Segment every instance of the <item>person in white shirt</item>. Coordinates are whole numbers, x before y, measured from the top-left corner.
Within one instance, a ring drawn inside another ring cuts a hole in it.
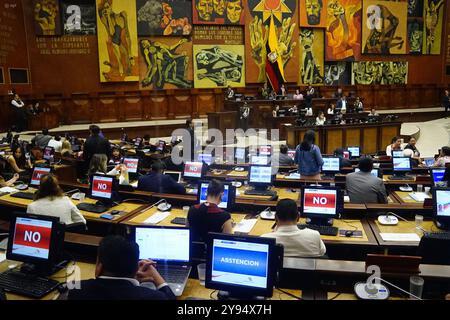
[[[275,238],[277,244],[282,244],[284,248],[284,257],[321,257],[326,253],[326,249],[325,245],[321,239],[319,232],[306,228],[302,230],[298,229],[297,225],[299,217],[297,209],[297,205],[295,201],[291,199],[282,199],[277,203],[275,219],[276,219],[276,226],[274,231],[270,233],[261,235],[262,237]]]
[[[56,177],[51,174],[42,176],[39,188],[35,196],[35,200],[27,206],[27,213],[32,214],[57,217],[59,218],[61,223],[68,225],[76,223],[82,223],[86,224],[86,220],[72,201],[66,196],[65,196],[58,183]]]
[[[396,136],[397,137],[393,137],[391,141],[391,144],[386,147],[386,155],[388,156],[392,156],[392,151],[403,151],[402,143],[403,141],[401,138]]]
[[[330,104],[329,108],[327,110],[327,114],[330,115],[334,115],[336,112],[336,108],[334,104]]]
[[[317,118],[316,119],[316,124],[317,126],[322,125],[324,125],[326,120],[326,119],[323,112],[321,111],[320,111]]]
[[[57,135],[49,141],[47,145],[47,146],[52,147],[54,148],[55,152],[59,152],[60,153],[62,149],[62,144],[61,137],[58,135]]]
[[[115,166],[111,171],[107,171],[107,163],[108,159],[105,154],[94,154],[90,162],[88,173],[89,176],[96,174],[103,174],[112,176],[116,176],[120,174],[119,179],[119,185],[129,185],[129,177],[127,167],[123,164],[119,164]]]
[[[301,94],[299,89],[298,88],[293,96],[293,99],[298,100],[303,100],[304,98],[302,94]]]

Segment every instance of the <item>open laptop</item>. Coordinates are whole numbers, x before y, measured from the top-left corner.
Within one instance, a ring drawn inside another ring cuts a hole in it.
[[[156,268],[168,284],[176,296],[181,296],[187,283],[191,269],[190,260],[190,228],[177,227],[141,226],[143,227],[136,227],[134,231],[135,241],[138,244],[140,253],[139,259],[151,259],[157,263]]]
[[[435,158],[433,157],[426,157],[428,158],[424,158],[424,160],[426,167],[431,167],[433,166],[435,162]]]
[[[181,172],[176,171],[172,171],[166,170],[162,173],[165,175],[171,176],[177,183],[180,183],[181,181]]]

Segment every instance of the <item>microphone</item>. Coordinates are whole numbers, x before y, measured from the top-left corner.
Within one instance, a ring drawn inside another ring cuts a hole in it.
[[[355,293],[358,298],[366,300],[383,300],[388,299],[390,295],[389,291],[387,287],[381,284],[375,284],[371,282],[360,282],[355,284],[354,289]],[[418,300],[423,300],[423,299],[385,280],[380,277],[373,277],[370,279],[380,280],[378,281],[383,282],[392,287],[404,293],[409,295],[409,296]]]
[[[386,212],[386,216],[385,214],[386,220],[390,220],[389,215],[390,214],[396,217],[401,220],[410,224],[414,223],[413,222],[406,219],[392,212]],[[427,233],[429,232],[427,231],[420,226],[414,226],[417,228],[421,230],[422,232]]]
[[[164,202],[165,204],[169,205],[166,200],[167,199],[161,199],[159,200],[153,204],[145,208],[138,213],[142,213],[160,204]]]

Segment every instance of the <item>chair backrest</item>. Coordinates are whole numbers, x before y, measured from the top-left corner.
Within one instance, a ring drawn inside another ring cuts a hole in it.
[[[450,239],[439,239],[430,237],[425,233],[420,242],[418,248],[417,255],[422,256],[422,263],[429,264],[437,264],[450,265]]]

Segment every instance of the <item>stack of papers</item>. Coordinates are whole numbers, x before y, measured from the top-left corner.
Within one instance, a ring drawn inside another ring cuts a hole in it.
[[[300,179],[300,174],[298,173],[291,173],[290,175],[285,177],[285,179]]]
[[[169,216],[170,216],[170,212],[162,212],[158,211],[155,213],[150,217],[145,220],[144,223],[149,224],[156,224],[163,220]]]
[[[1,189],[0,187],[0,192],[9,193],[17,192],[20,191],[16,189],[11,187],[2,187]]]
[[[6,260],[6,254],[1,252],[0,253],[0,263]]]
[[[384,241],[390,241],[409,242],[420,242],[420,237],[415,233],[380,233],[380,235]]]
[[[234,228],[234,232],[237,233],[249,233],[252,229],[256,223],[258,219],[243,219],[239,223],[238,222]]]
[[[408,194],[411,198],[417,202],[424,202],[425,199],[431,198],[427,193],[423,192],[412,192]]]

